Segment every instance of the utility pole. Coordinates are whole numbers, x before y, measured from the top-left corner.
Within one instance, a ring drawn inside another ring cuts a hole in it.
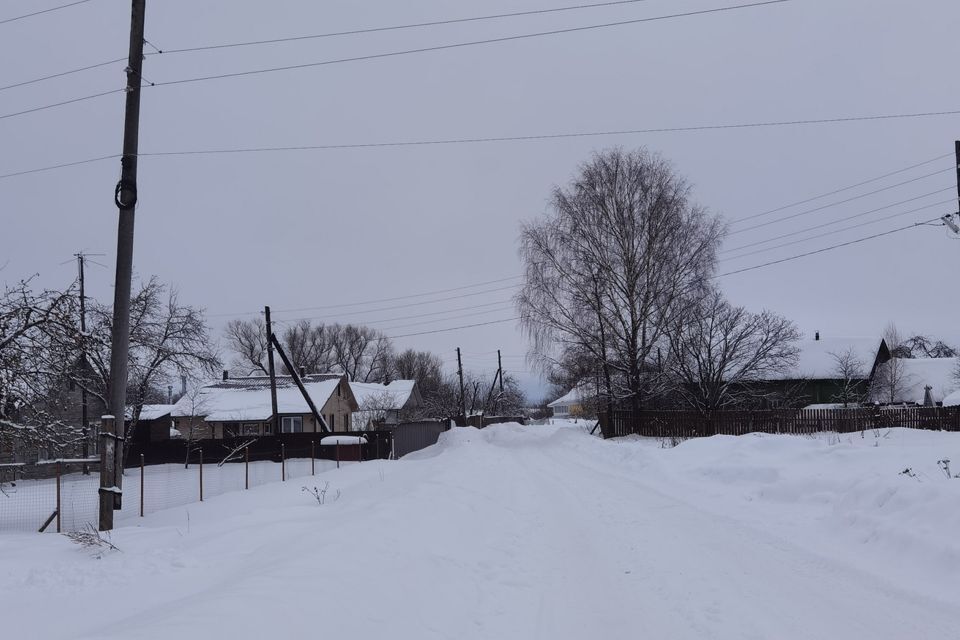
[[[119,212],[111,353],[111,370],[110,409],[115,417],[113,421],[106,421],[101,450],[100,530],[108,530],[113,528],[113,510],[122,506],[122,479],[129,341],[129,317],[133,256],[135,206],[137,201],[137,170],[139,122],[144,40],[145,0],[132,0],[126,94],[124,129],[120,179],[116,186],[114,196]]]
[[[270,379],[271,400],[273,429],[273,434],[278,434],[280,430],[279,423],[278,408],[276,386],[276,380],[274,356],[274,338],[272,330],[271,315],[269,306],[265,306],[264,312],[265,316],[265,325],[267,336],[268,358],[268,371]]]
[[[85,376],[87,371],[87,341],[85,315],[85,255],[82,251],[75,255],[78,261],[79,277],[79,304],[81,339],[81,353],[80,366],[82,371],[81,375]],[[81,394],[81,422],[83,439],[82,450],[82,457],[86,459],[89,455],[89,442],[88,438],[89,430],[88,401],[85,378],[80,386]],[[89,475],[89,466],[84,463],[83,468],[83,475]]]
[[[460,388],[460,405],[461,411],[464,421],[464,426],[466,426],[466,408],[465,393],[463,373],[461,354],[461,349],[457,347],[458,372]]]
[[[504,393],[503,386],[503,373],[502,364],[501,353],[500,349],[497,350],[498,360],[499,391],[498,404],[497,402],[498,409],[498,413],[502,415],[503,393]]]
[[[958,212],[955,214],[947,214],[941,217],[941,220],[956,234],[960,235],[960,140],[955,141],[955,151],[957,178],[958,200]],[[954,221],[954,215],[957,215],[957,221]]]

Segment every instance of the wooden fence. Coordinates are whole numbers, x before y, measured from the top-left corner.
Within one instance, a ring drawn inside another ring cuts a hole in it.
[[[899,427],[934,430],[960,431],[960,407],[920,407],[831,409],[806,410],[786,409],[748,411],[719,411],[706,413],[697,411],[615,411],[610,415],[600,414],[600,426],[604,438],[632,435],[669,438],[692,438],[719,434],[740,435],[755,432],[781,434],[808,434],[820,432],[848,433],[866,430]]]

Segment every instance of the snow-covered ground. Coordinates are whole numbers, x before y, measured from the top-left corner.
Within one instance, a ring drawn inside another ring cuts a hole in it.
[[[111,539],[120,551],[90,551],[59,536],[0,535],[0,606],[4,636],[36,638],[129,638],[260,637],[575,639],[589,638],[938,639],[960,637],[960,478],[948,479],[936,462],[949,457],[960,468],[960,435],[903,430],[851,435],[714,437],[663,449],[657,440],[604,441],[586,434],[583,423],[535,426],[497,425],[480,431],[461,427],[443,435],[440,444],[397,461],[362,463],[291,482],[270,484],[121,522]],[[322,506],[303,486],[327,490]]]

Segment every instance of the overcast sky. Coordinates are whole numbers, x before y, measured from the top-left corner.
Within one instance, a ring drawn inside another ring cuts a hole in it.
[[[727,250],[808,228],[816,230],[722,255],[721,273],[796,255],[957,211],[952,141],[960,135],[960,115],[933,117],[755,129],[735,129],[412,147],[141,158],[135,272],[177,285],[184,302],[204,306],[217,330],[237,313],[252,318],[266,303],[279,310],[349,304],[444,290],[445,294],[332,309],[277,312],[276,317],[367,322],[395,336],[513,318],[510,300],[521,267],[517,255],[518,225],[544,213],[551,187],[566,182],[593,151],[616,145],[657,150],[694,184],[697,200],[732,222],[935,158],[945,157],[874,183],[732,225]],[[781,4],[545,37],[203,82],[153,87],[143,90],[140,148],[143,153],[225,148],[370,143],[658,128],[956,110],[956,36],[960,7],[956,0],[795,0]],[[836,250],[719,279],[732,301],[754,309],[769,308],[790,317],[808,334],[876,335],[892,320],[906,333],[925,332],[960,342],[955,282],[960,272],[960,244],[941,227],[925,226]],[[105,255],[88,271],[91,295],[110,300],[118,217],[112,199],[120,161],[106,161],[0,180],[0,278],[10,281],[38,272],[44,286],[64,286],[74,275],[74,264],[60,264],[80,249]],[[146,37],[161,50],[565,6],[576,0],[366,1],[147,0]],[[651,0],[616,6],[271,45],[147,57],[143,77],[155,82],[380,53],[734,5],[734,0]],[[127,55],[129,1],[91,0],[78,6],[0,25],[1,86]],[[124,95],[116,94],[0,121],[0,174],[120,152]],[[534,394],[540,389],[524,362],[525,340],[513,321],[397,339],[398,346],[433,350],[454,364],[456,346],[464,348],[466,369],[493,370],[498,347]],[[0,92],[0,115],[124,86],[123,64],[119,64]],[[0,20],[65,2],[0,2]],[[878,193],[810,211],[889,186]]]

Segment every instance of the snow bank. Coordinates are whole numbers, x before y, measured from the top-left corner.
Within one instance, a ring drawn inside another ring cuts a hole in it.
[[[322,437],[320,442],[321,446],[338,445],[336,444],[347,445],[367,444],[367,440],[365,436],[333,435],[332,435]]]

